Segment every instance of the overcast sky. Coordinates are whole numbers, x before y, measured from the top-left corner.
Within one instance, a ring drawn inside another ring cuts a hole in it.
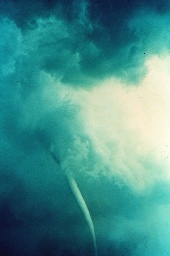
[[[0,132],[0,256],[54,256],[93,255],[93,245],[89,229],[67,185],[64,175],[65,171],[73,173],[91,214],[95,229],[99,256],[164,256],[170,254],[170,222],[169,218],[170,204],[170,91],[170,2],[165,0],[121,0],[67,0],[16,0],[1,0],[0,5]],[[60,165],[55,162],[50,153],[52,147]]]

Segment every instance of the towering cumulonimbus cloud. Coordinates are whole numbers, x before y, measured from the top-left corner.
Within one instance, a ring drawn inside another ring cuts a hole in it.
[[[0,227],[2,231],[0,235],[0,255],[57,255],[89,255],[91,239],[87,234],[89,225],[95,246],[95,236],[90,215],[75,181],[80,187],[92,215],[98,243],[99,255],[154,255],[169,254],[169,214],[169,148],[170,144],[169,127],[169,99],[170,93],[169,88],[170,4],[169,0],[142,0],[105,1],[99,0],[56,0],[29,0],[13,0],[5,1],[1,0],[0,5],[0,140],[1,145],[0,156]],[[88,223],[84,225],[78,210],[72,202],[73,198],[64,181],[63,174],[66,170],[72,170],[73,176],[65,175],[69,186]],[[51,143],[55,145],[56,159],[54,164],[49,153]],[[73,246],[76,240],[78,246]],[[63,171],[56,172],[56,168]]]

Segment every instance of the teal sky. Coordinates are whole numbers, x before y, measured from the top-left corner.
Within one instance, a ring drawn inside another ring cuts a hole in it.
[[[170,72],[170,6],[169,1],[110,0],[106,1],[94,0],[57,0],[16,1],[11,0],[7,2],[2,0],[0,4],[0,85],[1,89],[0,100],[0,140],[1,144],[0,157],[1,166],[0,171],[0,255],[20,256],[93,255],[93,247],[88,227],[68,188],[64,176],[64,172],[72,172],[77,182],[91,214],[95,227],[99,256],[111,255],[122,256],[162,256],[170,254],[170,224],[169,220],[170,200],[170,156],[170,102]],[[56,164],[50,153],[52,147],[54,151],[59,165]]]

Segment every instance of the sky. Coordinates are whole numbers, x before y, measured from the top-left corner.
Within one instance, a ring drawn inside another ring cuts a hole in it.
[[[170,71],[170,2],[165,0],[108,0],[104,1],[98,0],[28,0],[1,0],[0,5],[0,140],[1,145],[0,156],[0,256],[66,256],[81,255],[94,256],[93,244],[89,228],[66,182],[65,173],[72,173],[87,205],[94,225],[99,256],[164,256],[170,254],[170,222],[169,218],[170,204],[170,127]],[[51,149],[55,154],[57,162],[51,154]]]

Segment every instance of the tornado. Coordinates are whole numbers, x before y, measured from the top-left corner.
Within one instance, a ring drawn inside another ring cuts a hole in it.
[[[96,239],[93,222],[89,211],[85,201],[79,189],[75,179],[74,178],[73,174],[68,172],[65,172],[65,177],[69,188],[75,200],[83,215],[88,226],[92,237],[94,249],[94,255],[97,256],[98,256],[97,249]],[[59,166],[60,166],[60,162],[58,158],[56,156],[52,150],[51,149],[51,153],[52,157]]]
[[[72,174],[68,173],[66,173],[65,176],[68,186],[70,190],[74,197],[74,198],[78,205],[80,209],[83,214],[89,228],[92,236],[94,248],[94,255],[96,256],[98,255],[97,250],[96,238],[95,234],[94,227],[90,213],[83,197],[73,176]]]

